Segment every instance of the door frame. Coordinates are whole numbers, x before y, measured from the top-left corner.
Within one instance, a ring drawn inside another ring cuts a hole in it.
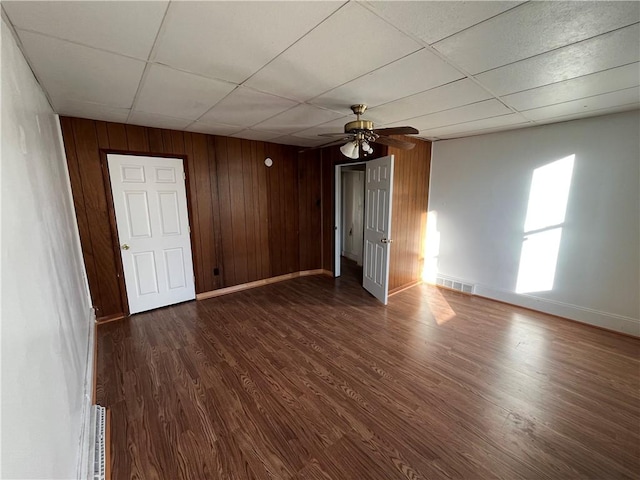
[[[341,276],[341,267],[340,269],[341,257],[342,227],[342,167],[347,167],[357,165],[362,165],[368,163],[364,160],[360,161],[338,164],[334,166],[334,242],[334,277],[338,277]]]
[[[124,271],[120,249],[111,182],[109,172],[107,154],[116,154],[141,157],[155,157],[181,159],[183,162],[183,167],[185,175],[185,187],[188,219],[190,227],[193,225],[193,218],[191,200],[189,169],[189,161],[187,155],[136,151],[113,149],[103,149],[99,149],[100,157],[100,164],[106,196],[107,211],[109,219],[112,247],[112,251],[114,258],[118,280],[119,291],[123,309],[124,317],[130,317],[130,311],[124,276]],[[189,236],[192,252],[191,259],[193,266],[194,276],[197,282],[196,267],[196,252],[194,238],[191,232]],[[197,285],[194,280],[195,289],[197,293]],[[121,317],[119,315],[113,319]],[[104,319],[107,321],[111,319]]]

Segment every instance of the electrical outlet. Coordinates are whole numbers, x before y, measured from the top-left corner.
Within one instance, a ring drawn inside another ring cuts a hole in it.
[[[213,271],[214,275],[215,276],[219,275],[220,271],[219,273],[219,268],[217,267],[215,267]]]

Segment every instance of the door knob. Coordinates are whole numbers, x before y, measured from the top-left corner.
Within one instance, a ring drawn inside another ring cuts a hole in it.
[[[392,239],[382,238],[381,241],[381,243],[389,244],[393,243],[393,240]]]
[[[129,250],[130,248],[131,247],[127,244],[124,244],[120,247],[124,250]]]

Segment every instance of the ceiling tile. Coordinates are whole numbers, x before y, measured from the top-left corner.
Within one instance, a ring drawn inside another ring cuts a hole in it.
[[[468,132],[474,132],[487,129],[512,125],[530,123],[522,115],[513,113],[504,115],[467,122],[449,126],[421,131],[421,136],[436,137],[441,138],[446,135],[463,133]]]
[[[411,119],[411,125],[422,131],[482,119],[513,113],[498,100],[492,99],[440,112]]]
[[[609,107],[592,111],[558,117],[536,120],[536,125],[541,125],[587,118],[597,116],[607,115],[635,110],[640,119],[640,102],[634,104],[630,104],[614,107]]]
[[[163,66],[154,64],[150,67],[144,80],[134,110],[139,111],[195,120],[232,91],[236,86],[232,84],[186,73]]]
[[[518,110],[526,110],[592,96],[640,85],[640,64],[636,63],[580,77],[525,91],[502,97],[503,101]]]
[[[207,123],[198,121],[193,123],[186,128],[187,131],[192,132],[209,134],[214,135],[230,136],[231,135],[240,132],[243,128],[243,127],[218,123]]]
[[[347,113],[351,111],[349,106],[358,103],[363,103],[372,107],[414,94],[463,78],[463,74],[445,62],[433,53],[427,50],[422,50],[405,57],[326,93],[312,100],[311,103]]]
[[[240,83],[279,54],[341,6],[341,2],[267,2],[255,1],[213,2],[172,2],[156,47],[155,60],[174,67],[211,77],[218,78]]]
[[[302,147],[314,147],[322,145],[329,142],[325,139],[321,139],[317,140],[289,135],[281,136],[270,140],[271,142],[280,144],[291,145]]]
[[[590,111],[636,103],[640,102],[640,87],[635,87],[572,101],[525,111],[521,112],[524,116],[532,120],[538,120],[563,116],[582,113]]]
[[[217,122],[226,123],[248,127],[267,119],[291,108],[297,104],[297,102],[268,94],[263,93],[243,87],[239,87],[216,105],[199,120],[205,122]]]
[[[442,134],[438,138],[442,140],[467,137],[471,136],[484,135],[492,133],[503,132],[511,130],[526,128],[530,127],[535,126],[535,124],[529,123],[517,123],[519,124],[506,125],[498,127],[489,128],[478,130],[461,132]]]
[[[640,61],[640,25],[635,25],[588,40],[478,75],[476,79],[497,95],[505,95],[557,82]]]
[[[300,105],[267,120],[254,126],[253,129],[258,130],[264,130],[272,132],[278,132],[282,135],[288,134],[306,129],[316,125],[322,124],[343,116],[338,113],[303,104]]]
[[[420,45],[363,7],[355,3],[349,3],[248,80],[245,84],[259,90],[298,100],[305,101],[329,90],[420,49]]]
[[[376,1],[367,3],[370,8],[402,30],[413,35],[427,43],[431,44],[437,41],[510,9],[523,2],[507,1]]]
[[[94,103],[120,108],[130,108],[132,103],[145,66],[144,62],[41,35],[23,31],[18,31],[26,55],[40,82],[54,103],[62,103],[70,100]]]
[[[125,123],[131,110],[127,108],[119,108],[106,106],[100,104],[61,99],[53,102],[53,106],[56,112],[61,115],[68,116],[113,122]]]
[[[344,125],[350,121],[355,120],[355,116],[352,115],[351,117],[347,116],[338,118],[334,120],[313,127],[309,129],[302,130],[295,133],[294,136],[313,139],[317,139],[319,134],[336,133],[344,132]],[[328,142],[331,138],[324,137]]]
[[[192,121],[187,119],[183,119],[160,115],[133,111],[127,123],[137,125],[159,128],[178,130],[184,130]]]
[[[366,112],[365,116],[377,123],[390,123],[453,108],[491,98],[490,94],[471,80],[464,79],[449,84],[374,108]]]
[[[439,42],[433,46],[445,55],[457,65],[474,74],[492,69],[599,35],[638,22],[640,18],[640,2],[567,2],[563,1],[547,2],[529,2]]]
[[[146,60],[149,54],[165,13],[168,1],[133,1],[123,2],[101,1],[36,1],[32,2],[16,1],[3,1],[2,5],[14,25],[19,28],[38,32],[90,46]]]
[[[250,140],[263,141],[268,141],[274,138],[281,136],[281,134],[272,132],[251,130],[252,129],[245,129],[240,132],[230,135],[233,137],[242,138]]]

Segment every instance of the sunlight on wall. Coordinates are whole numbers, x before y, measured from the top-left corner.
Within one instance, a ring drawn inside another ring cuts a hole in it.
[[[426,240],[424,246],[424,266],[422,274],[422,280],[427,283],[432,284],[436,284],[437,268],[440,245],[440,233],[437,229],[437,211],[429,211],[427,215],[426,228]]]
[[[566,210],[574,165],[575,155],[571,155],[534,170],[532,179],[526,218],[524,226],[524,234],[515,293],[524,293],[548,291],[553,289],[554,282],[563,224],[565,220]]]

